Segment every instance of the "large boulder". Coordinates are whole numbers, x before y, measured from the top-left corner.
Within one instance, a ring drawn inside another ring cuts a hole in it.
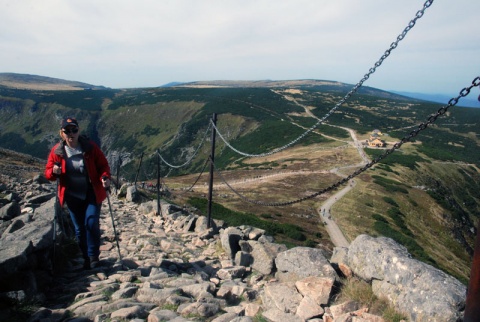
[[[244,238],[243,234],[241,230],[235,227],[228,227],[225,229],[220,231],[220,238],[221,244],[226,253],[230,259],[234,259],[236,254],[240,249],[239,242]]]
[[[54,198],[51,201],[44,204],[35,211],[35,215],[31,219],[27,220],[20,225],[18,225],[19,229],[13,230],[9,234],[7,229],[0,240],[0,276],[5,276],[17,270],[23,269],[26,263],[26,259],[31,252],[47,249],[53,245],[53,232],[54,204]],[[31,218],[26,216],[25,218]]]
[[[126,200],[130,202],[139,202],[140,200],[140,196],[139,191],[138,191],[136,186],[130,186],[126,188]]]
[[[328,277],[338,280],[338,275],[325,257],[322,250],[308,247],[296,247],[289,250],[279,253],[275,259],[275,263],[277,270],[276,277],[282,281],[296,281],[309,276]]]
[[[1,208],[0,209],[0,220],[4,220],[5,221],[10,220],[20,215],[21,214],[21,210],[19,204],[15,201],[13,201],[6,205]]]
[[[242,253],[248,253],[251,258],[250,262],[252,269],[253,269],[265,275],[272,274],[275,270],[275,259],[279,253],[286,251],[287,247],[283,244],[272,243],[265,241],[261,242],[259,241],[249,240],[241,244],[242,249]]]
[[[53,198],[35,210],[34,215],[29,215],[19,216],[3,234],[0,240],[0,292],[11,290],[24,290],[29,296],[34,295],[37,291],[37,286],[45,282],[44,275],[39,271],[49,271],[51,267],[48,259],[48,255],[51,251],[53,244],[53,231],[54,205],[55,199]]]
[[[466,287],[456,279],[437,269],[427,264],[411,258],[406,248],[389,238],[383,237],[376,238],[366,235],[359,235],[351,244],[348,251],[348,264],[356,275],[367,281],[372,282],[372,287],[375,294],[380,297],[387,297],[396,309],[406,314],[413,321],[419,320],[426,317],[433,320],[444,321],[456,321],[462,318],[462,311],[465,307]]]

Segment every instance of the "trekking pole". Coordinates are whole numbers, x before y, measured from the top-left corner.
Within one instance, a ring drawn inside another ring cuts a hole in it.
[[[54,210],[53,231],[53,245],[52,266],[52,271],[55,271],[56,247],[56,233],[57,229],[56,225],[58,214],[58,206],[59,200],[58,196],[59,184],[59,175],[56,175],[56,180],[55,199]],[[58,162],[54,162],[56,166],[60,167],[62,165]]]
[[[109,211],[111,216],[112,224],[114,232],[117,247],[119,258],[120,263],[122,260],[118,238],[116,231],[116,227],[115,226],[113,213],[110,201],[110,196],[109,198],[110,192],[110,188],[108,187],[109,188],[104,188],[106,189],[108,205],[109,205]],[[102,177],[103,180],[109,179],[106,177]]]

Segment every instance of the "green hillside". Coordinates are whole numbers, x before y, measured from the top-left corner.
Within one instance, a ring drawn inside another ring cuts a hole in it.
[[[143,154],[143,168],[138,180],[146,181],[155,179],[156,150],[172,164],[182,164],[193,156],[200,143],[204,142],[190,164],[178,169],[171,169],[162,163],[161,174],[168,174],[167,183],[177,191],[191,184],[202,169],[210,152],[210,121],[214,112],[218,115],[217,127],[227,141],[237,149],[247,154],[262,154],[290,143],[301,135],[334,107],[352,87],[346,84],[318,81],[274,82],[208,84],[204,82],[164,88],[122,89],[45,90],[17,89],[0,84],[0,146],[45,159],[49,150],[58,139],[59,122],[63,116],[74,115],[79,119],[82,131],[101,144],[114,169],[121,158],[121,176],[132,181]],[[464,281],[468,279],[474,237],[480,211],[480,164],[479,133],[480,109],[453,107],[431,126],[376,165],[355,177],[356,187],[332,207],[332,212],[347,237],[352,240],[360,233],[389,236],[405,245],[414,256],[446,271]],[[238,186],[237,191],[248,198],[273,202],[282,202],[306,196],[329,186],[359,168],[361,159],[346,128],[354,130],[360,142],[365,142],[375,128],[380,130],[388,148],[415,129],[442,105],[411,99],[365,86],[327,118],[326,122],[277,154],[256,158],[240,155],[231,149],[217,136],[215,166],[230,180],[241,181],[270,175],[271,179]],[[286,207],[273,207],[251,204],[239,198],[224,185],[217,188],[215,202],[233,211],[256,216],[269,226],[278,223],[297,226],[303,237],[299,240],[285,238],[285,242],[309,245],[319,244],[331,251],[325,228],[315,211],[330,193]],[[201,186],[187,196],[174,195],[176,203],[205,198],[205,178],[201,178]],[[371,160],[386,150],[364,148]],[[216,176],[215,183],[221,185],[221,180]]]

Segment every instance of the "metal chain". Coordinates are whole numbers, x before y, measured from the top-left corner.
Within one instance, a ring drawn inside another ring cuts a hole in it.
[[[211,127],[212,123],[210,123],[203,136],[202,140],[193,154],[186,162],[180,165],[173,165],[166,161],[158,151],[158,154],[159,156],[164,163],[168,166],[172,168],[180,168],[185,166],[189,164],[194,158],[197,154],[200,149],[203,145],[204,142]]]
[[[136,172],[135,170],[125,171],[125,169],[126,168],[122,167],[121,177],[126,178],[124,179],[128,181],[127,178],[131,178],[133,177],[134,179]]]
[[[438,117],[446,113],[451,106],[455,106],[460,98],[468,95],[473,87],[480,87],[480,76],[478,76],[473,80],[471,85],[462,89],[457,97],[450,99],[447,105],[439,109],[436,113],[429,116],[426,122],[419,124],[417,129],[412,131],[398,142],[394,144],[392,148],[387,150],[381,155],[364,166],[351,174],[328,187],[310,195],[294,200],[286,202],[270,203],[249,199],[233,188],[225,179],[221,173],[214,167],[215,171],[226,185],[239,197],[243,200],[255,204],[265,206],[275,206],[273,207],[287,206],[308,200],[335,189],[367,170],[377,163],[385,158],[396,150],[400,148],[404,143],[409,141],[416,136],[422,131],[426,129],[429,125],[435,122]]]
[[[366,73],[360,81],[327,113],[305,132],[289,143],[281,147],[276,148],[269,152],[258,154],[251,154],[240,151],[232,146],[223,136],[211,120],[213,126],[224,143],[231,149],[237,153],[247,157],[263,157],[275,154],[288,148],[295,144],[319,126],[355,93],[371,75],[375,72],[377,68],[381,66],[383,62],[406,36],[409,31],[414,27],[418,19],[420,19],[424,14],[426,9],[430,7],[434,0],[427,0],[424,4],[422,9],[417,12],[414,19],[412,19],[402,32],[384,53],[376,63],[375,61],[374,67],[370,68],[368,73]]]
[[[146,166],[146,162],[143,163],[142,169],[145,180],[143,181],[148,181],[152,180],[153,177],[154,179],[155,169],[156,168],[152,167],[152,156],[155,154],[153,154],[149,156],[150,160],[150,162],[149,166],[151,170],[149,174],[145,168]]]
[[[179,196],[180,196],[192,190],[197,183],[204,172],[206,168],[207,164],[209,164],[210,158],[211,157],[207,158],[201,171],[197,178],[191,186],[186,190],[179,194]]]

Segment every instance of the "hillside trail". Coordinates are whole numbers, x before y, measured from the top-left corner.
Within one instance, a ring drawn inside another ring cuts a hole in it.
[[[338,201],[356,185],[355,181],[351,180],[347,186],[330,197],[320,206],[316,210],[330,237],[334,245],[338,247],[348,247],[349,243],[345,236],[337,224],[332,216],[331,207]],[[370,160],[364,152],[363,147],[354,130],[350,128],[327,124],[326,125],[343,129],[350,134],[351,140],[344,140],[326,135],[321,133],[322,136],[351,145],[356,148],[362,161],[356,164],[341,167],[337,167],[329,171],[322,170],[318,171],[308,171],[309,174],[324,173],[330,172],[342,177],[346,176],[339,171],[342,169],[357,168],[366,165]],[[272,179],[284,178],[297,175],[300,173],[305,173],[305,171],[286,171],[244,179],[228,181],[228,185],[233,186],[240,186],[246,184],[250,184],[254,182],[266,182]],[[318,120],[320,119],[312,113],[309,107],[300,103],[294,98],[288,95],[273,91],[288,100],[303,108],[308,116]],[[224,187],[227,185],[224,182],[212,185],[214,189]],[[305,128],[295,122],[294,124],[303,128]]]
[[[351,179],[349,184],[339,191],[328,198],[321,206],[316,209],[328,233],[333,244],[337,247],[349,247],[349,242],[337,224],[332,216],[331,207],[352,189],[354,188],[356,184],[355,180]],[[357,164],[341,167],[337,167],[331,170],[330,172],[342,177],[346,176],[338,171],[342,169],[362,167],[370,161],[363,149],[362,143],[358,139],[354,130],[350,128],[328,124],[324,124],[326,125],[343,129],[349,133],[352,140],[350,141],[343,140],[322,134],[322,135],[331,139],[347,143],[356,148],[363,161]],[[298,102],[294,97],[276,92],[278,94],[283,95],[284,98],[303,108],[307,115],[317,120],[321,120],[312,113],[310,107],[309,107]]]
[[[255,177],[236,180],[228,181],[228,185],[233,186],[238,186],[244,184],[248,184],[254,182],[265,182],[271,179],[277,179],[284,178],[292,176],[295,176],[299,174],[324,174],[330,172],[323,170],[301,170],[297,171],[287,171],[274,173],[270,174],[260,175]],[[225,187],[226,183],[223,182],[218,184],[214,184],[213,187],[215,189]]]

